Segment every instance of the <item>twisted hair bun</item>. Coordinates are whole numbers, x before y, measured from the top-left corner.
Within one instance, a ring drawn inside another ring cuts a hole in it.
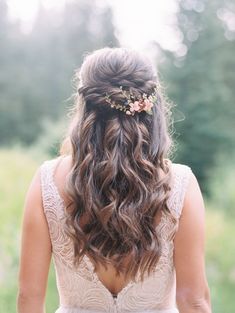
[[[82,95],[87,105],[92,105],[94,109],[99,109],[101,104],[107,108],[105,97],[107,93],[112,99],[112,100],[121,104],[124,104],[126,99],[120,89],[120,85],[125,90],[127,90],[137,98],[144,93],[148,95],[152,94],[156,86],[156,74],[153,70],[153,66],[149,62],[143,55],[139,54],[135,51],[131,51],[127,49],[115,48],[114,49],[108,48],[104,48],[93,54],[87,56],[79,72],[80,86],[78,90],[79,94]]]

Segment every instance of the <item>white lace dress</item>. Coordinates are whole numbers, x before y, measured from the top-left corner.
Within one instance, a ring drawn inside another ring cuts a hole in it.
[[[73,246],[71,241],[65,233],[63,229],[65,204],[59,193],[54,181],[54,172],[58,159],[45,161],[40,167],[41,179],[41,185],[43,204],[45,215],[48,223],[52,246],[53,260],[56,272],[57,288],[59,293],[60,305],[56,313],[121,313],[179,313],[176,304],[176,283],[175,270],[173,260],[173,254],[174,246],[171,234],[175,226],[170,218],[165,214],[163,214],[156,230],[161,238],[163,245],[163,252],[161,256],[154,272],[151,276],[145,278],[143,282],[139,281],[135,282],[131,281],[114,297],[112,293],[102,284],[94,270],[94,266],[88,257],[84,256],[78,268],[73,267]],[[168,200],[169,207],[172,212],[179,220],[183,204],[184,196],[191,173],[191,169],[187,166],[173,163],[172,166],[173,175],[171,195]]]

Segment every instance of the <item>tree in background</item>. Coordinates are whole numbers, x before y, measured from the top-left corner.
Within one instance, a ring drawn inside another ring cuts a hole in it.
[[[118,46],[110,7],[100,4],[100,1],[84,0],[67,2],[63,10],[58,12],[45,9],[41,4],[32,30],[29,34],[22,34],[19,23],[10,23],[8,19],[6,0],[0,0],[0,93],[0,145],[8,145],[19,141],[27,145],[35,142],[45,130],[44,120],[49,118],[54,122],[65,118],[66,107],[69,105],[68,100],[72,92],[71,79],[74,73],[74,69],[79,67],[83,56],[88,52],[104,46]],[[185,120],[175,124],[176,136],[179,143],[176,160],[190,165],[199,179],[203,183],[214,165],[217,155],[223,151],[230,152],[235,141],[234,111],[235,81],[235,61],[234,56],[235,40],[234,23],[235,9],[233,3],[227,0],[183,0],[178,3],[180,9],[177,16],[177,26],[183,35],[183,50],[176,56],[164,50],[166,61],[160,69],[169,88],[167,92],[172,100],[178,105],[178,110],[185,114]]]
[[[25,144],[31,144],[37,139],[42,130],[44,118],[50,118],[55,121],[66,113],[67,100],[72,92],[71,80],[75,69],[79,67],[84,54],[98,48],[105,46],[119,46],[114,31],[111,9],[107,6],[99,6],[98,1],[86,0],[68,2],[61,12],[48,11],[41,4],[31,33],[27,34],[20,32],[20,25],[10,23],[8,19],[6,1],[0,0],[1,11],[0,26],[0,37],[1,41],[0,60],[1,71],[0,78],[0,90],[1,94],[0,103],[0,145],[7,145],[19,141]]]
[[[182,112],[185,117],[184,121],[179,122],[175,124],[176,137],[179,144],[176,156],[176,161],[185,163],[190,165],[205,188],[206,178],[216,162],[216,157],[223,151],[229,154],[234,147],[235,139],[235,61],[234,55],[235,47],[235,28],[231,21],[229,26],[228,14],[235,22],[235,6],[231,1],[217,0],[213,1],[205,0],[183,0],[178,3],[180,9],[177,16],[178,26],[183,35],[183,48],[179,57],[165,52],[167,62],[160,68],[167,83],[169,96],[177,105],[178,110]]]

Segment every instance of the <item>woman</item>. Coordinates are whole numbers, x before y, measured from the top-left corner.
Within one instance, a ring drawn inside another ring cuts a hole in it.
[[[136,52],[121,48],[103,48],[86,57],[79,72],[79,83],[75,106],[75,114],[62,150],[66,147],[67,152],[52,160],[45,161],[37,171],[27,194],[24,214],[19,284],[18,313],[43,313],[49,265],[52,254],[55,265],[60,302],[57,313],[139,312],[164,313],[211,313],[209,290],[205,273],[204,256],[204,206],[202,196],[196,179],[190,168],[185,165],[172,163],[168,158],[171,142],[167,127],[170,121],[169,106],[164,100],[156,74],[148,59]]]

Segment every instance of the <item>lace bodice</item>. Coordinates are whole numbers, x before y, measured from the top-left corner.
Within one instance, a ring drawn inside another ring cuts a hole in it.
[[[175,301],[176,282],[175,271],[173,260],[174,243],[171,235],[178,225],[183,203],[184,197],[191,171],[189,167],[184,165],[172,163],[172,187],[170,196],[168,200],[168,206],[177,219],[177,225],[174,224],[172,219],[164,212],[156,228],[163,245],[162,250],[162,254],[154,272],[151,276],[146,276],[143,282],[139,281],[141,275],[137,275],[137,282],[130,281],[115,297],[112,294],[101,282],[94,270],[93,262],[85,255],[76,269],[73,264],[73,245],[71,239],[65,234],[63,226],[65,205],[64,201],[60,195],[54,180],[54,172],[58,159],[44,161],[40,168],[42,197],[44,210],[48,224],[52,247],[52,253],[56,274],[57,288],[59,293],[60,305],[56,313],[126,313],[130,312],[141,313],[178,313]]]

